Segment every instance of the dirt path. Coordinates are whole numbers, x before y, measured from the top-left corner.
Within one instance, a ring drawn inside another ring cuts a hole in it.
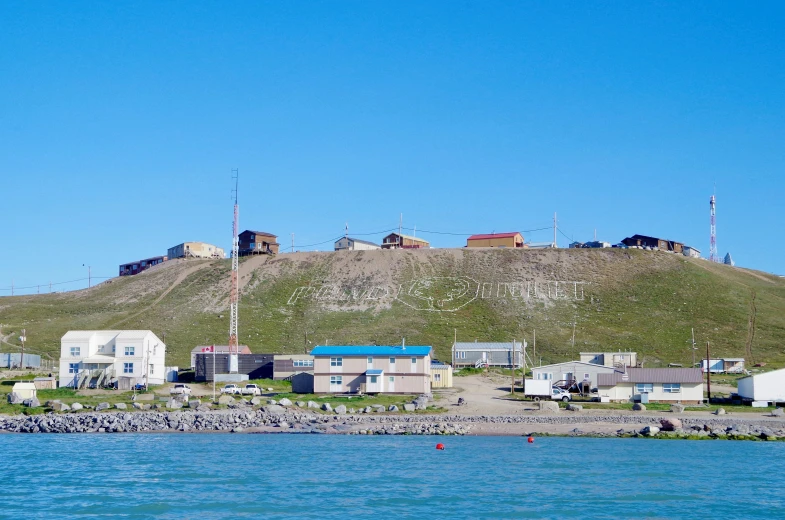
[[[124,323],[137,317],[146,312],[163,300],[169,293],[184,281],[187,277],[196,272],[211,266],[206,262],[188,267],[180,273],[169,287],[152,302],[143,309],[108,326],[107,329],[113,329]]]
[[[438,394],[435,404],[462,415],[507,415],[524,413],[526,408],[521,402],[507,399],[509,392],[509,379],[495,374],[481,374],[454,378],[453,382],[454,388],[452,392],[445,392]],[[466,405],[458,407],[456,402],[460,396],[466,400]]]

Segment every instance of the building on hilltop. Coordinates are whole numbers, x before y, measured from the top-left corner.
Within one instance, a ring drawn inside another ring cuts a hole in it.
[[[628,237],[622,240],[622,243],[629,247],[649,248],[656,249],[663,251],[669,251],[677,253],[683,253],[684,244],[670,240],[636,234],[631,237]]]
[[[311,353],[314,358],[314,393],[392,393],[415,394],[431,393],[431,346],[405,346],[316,346]]]
[[[581,362],[600,365],[608,367],[624,368],[625,367],[637,367],[637,353],[628,351],[624,352],[620,350],[617,352],[579,352]]]
[[[701,258],[701,253],[698,249],[691,246],[684,245],[683,250],[683,255],[689,257],[694,258]]]
[[[59,386],[75,388],[97,387],[114,385],[120,389],[130,389],[139,384],[145,385],[164,384],[170,377],[170,370],[165,367],[166,346],[151,330],[91,330],[89,331],[69,331],[61,339],[61,348],[59,378]]]
[[[372,242],[367,241],[345,236],[335,242],[334,247],[334,251],[349,250],[376,250],[381,249],[381,246]]]
[[[119,276],[128,276],[137,274],[152,267],[168,260],[168,256],[157,256],[137,261],[119,265]]]
[[[616,370],[610,374],[598,374],[598,390],[601,401],[609,402],[674,402],[694,404],[700,404],[703,400],[703,376],[699,368],[627,368],[623,370]]]
[[[557,247],[553,242],[529,242],[524,245],[524,248],[533,249],[552,249]]]
[[[429,242],[425,240],[411,236],[396,233],[392,233],[384,237],[381,247],[383,249],[413,249],[426,248],[430,247]]]
[[[277,236],[267,232],[246,230],[238,235],[239,241],[239,256],[246,256],[260,254],[266,254],[273,255],[278,254],[280,245],[277,241]]]
[[[492,247],[515,248],[525,248],[523,236],[518,232],[505,232],[503,233],[479,234],[472,235],[467,240],[466,247]]]
[[[523,344],[519,342],[478,342],[455,342],[452,346],[452,355],[453,365],[455,368],[466,367],[510,367],[514,365],[517,368],[522,367],[522,352]]]
[[[723,263],[726,265],[735,266],[735,263],[732,258],[730,253],[727,253],[724,259]]]
[[[168,249],[167,255],[169,259],[180,258],[225,258],[225,253],[224,249],[208,243],[200,242],[184,242]]]

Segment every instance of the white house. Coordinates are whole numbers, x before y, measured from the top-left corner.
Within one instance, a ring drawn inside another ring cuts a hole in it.
[[[754,402],[766,402],[770,403],[785,402],[785,369],[780,369],[743,378],[738,380],[738,395],[745,399],[750,399]]]
[[[643,402],[664,402],[699,403],[703,402],[703,376],[699,368],[627,368],[623,370],[616,370],[611,374],[598,374],[598,388],[601,401],[628,402],[635,400],[639,400]]]
[[[554,385],[561,381],[564,382],[559,386],[566,386],[570,387],[574,384],[584,386],[588,386],[590,390],[597,387],[599,374],[610,374],[614,373],[615,369],[601,364],[590,363],[578,361],[573,361],[548,365],[532,368],[532,378],[536,380],[550,379]]]
[[[683,255],[686,256],[693,258],[701,258],[701,251],[693,247],[685,245],[683,248]]]
[[[349,250],[376,250],[381,249],[381,246],[371,242],[349,237],[343,237],[334,243],[334,251]]]
[[[98,387],[116,383],[120,389],[129,389],[136,384],[163,384],[167,378],[165,367],[166,346],[151,330],[106,331],[69,331],[61,339],[61,350],[59,374],[59,386],[80,388],[94,386]]]
[[[452,356],[453,366],[457,368],[466,367],[494,366],[505,367],[515,366],[516,367],[522,367],[522,353],[525,343],[517,342],[504,343],[498,342],[478,342],[455,342],[452,347]]]

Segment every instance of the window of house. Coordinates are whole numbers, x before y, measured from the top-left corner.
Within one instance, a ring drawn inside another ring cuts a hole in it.
[[[123,373],[128,374],[132,374],[134,371],[134,363],[130,362],[131,363],[124,363],[123,369]]]
[[[341,386],[342,388],[342,376],[330,376],[330,383],[331,389],[335,386],[339,387],[339,390]]]
[[[73,374],[78,373],[79,367],[79,363],[69,363],[69,374]]]
[[[377,382],[378,376],[370,376],[370,383],[372,384],[376,384]]]
[[[584,373],[583,378],[584,381],[588,381],[590,378],[590,374],[588,373]]]
[[[653,393],[653,384],[647,383],[639,383],[635,385],[635,389],[636,393]]]
[[[367,363],[368,365],[372,365],[373,363],[373,357],[369,356],[367,359]]]
[[[154,365],[152,364],[149,365],[149,370],[150,374],[154,374],[155,370],[154,369]]]
[[[390,357],[389,362],[390,360],[390,365],[394,366],[395,364],[395,357]]]
[[[416,357],[412,357],[411,360],[412,365],[416,365],[417,361],[417,358]]]
[[[537,375],[537,379],[542,380],[552,380],[553,378],[553,374],[551,373],[538,373]]]
[[[681,384],[679,383],[664,383],[663,386],[663,392],[666,393],[680,393],[681,391]]]
[[[124,355],[127,356],[134,356],[135,354],[135,347],[131,346],[128,346],[124,347]]]
[[[435,373],[434,376],[434,381],[436,382],[440,382],[441,380],[441,374],[437,373]]]
[[[466,352],[464,351],[457,353],[457,358],[460,359],[465,359],[466,357]]]
[[[392,383],[394,383],[395,379],[394,375],[389,377],[389,382]]]
[[[81,348],[79,347],[70,347],[70,355],[73,357],[79,357],[80,355]]]
[[[332,367],[342,367],[342,357],[331,357],[330,359],[330,363]]]
[[[116,346],[114,345],[112,345],[112,352],[114,353],[116,350]]]
[[[293,366],[296,367],[312,367],[313,365],[313,360],[294,360],[293,362]]]

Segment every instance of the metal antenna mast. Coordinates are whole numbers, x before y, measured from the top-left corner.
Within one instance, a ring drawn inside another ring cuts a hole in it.
[[[232,169],[232,177],[235,181],[235,187],[233,191],[235,200],[234,207],[232,252],[231,257],[232,262],[231,275],[230,310],[229,343],[229,373],[238,373],[238,320],[239,282],[238,278],[239,268],[239,208],[238,201],[239,173],[238,169]]]
[[[710,255],[709,259],[713,262],[720,262],[720,260],[717,252],[716,237],[716,196],[714,193],[710,198]]]

